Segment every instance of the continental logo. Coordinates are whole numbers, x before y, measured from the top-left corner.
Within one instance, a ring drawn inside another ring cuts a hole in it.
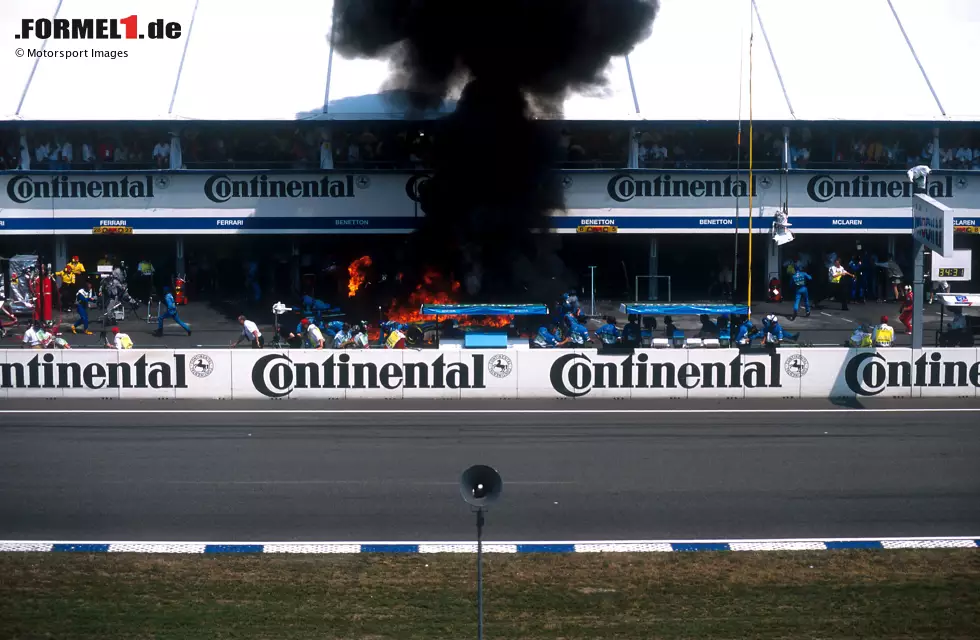
[[[299,389],[340,389],[344,390],[397,389],[486,389],[486,372],[491,369],[498,378],[508,375],[508,358],[497,355],[489,370],[483,354],[473,354],[470,362],[446,362],[442,354],[430,362],[352,362],[349,354],[330,355],[321,362],[295,362],[285,354],[271,354],[259,358],[252,367],[251,378],[254,389],[264,396],[271,398],[282,398]]]
[[[847,363],[844,373],[845,382],[849,390],[860,396],[876,396],[887,390],[917,387],[936,387],[962,389],[971,393],[980,385],[980,362],[969,364],[963,361],[945,360],[940,352],[922,355],[914,361],[887,361],[884,356],[876,352],[864,352],[853,356]]]
[[[911,199],[913,192],[913,184],[903,177],[888,180],[868,175],[859,175],[852,178],[825,174],[816,174],[807,182],[806,193],[812,202],[826,203],[838,198],[887,199]],[[947,199],[953,197],[953,176],[944,176],[930,181],[927,187],[928,195],[938,199]]]
[[[236,199],[295,198],[354,198],[357,190],[367,189],[370,185],[370,179],[366,176],[347,175],[337,179],[327,176],[317,179],[294,179],[288,180],[271,178],[265,174],[248,177],[231,176],[224,174],[215,174],[208,178],[204,186],[204,194],[211,202],[222,203]]]
[[[14,203],[25,204],[37,199],[145,199],[154,197],[154,181],[152,176],[134,177],[125,176],[117,178],[106,177],[94,179],[81,179],[62,175],[53,177],[47,180],[35,179],[28,175],[15,175],[7,182],[6,191],[8,198]]]
[[[690,389],[782,388],[781,356],[777,351],[752,359],[737,355],[730,362],[680,363],[668,361],[654,362],[647,353],[632,354],[619,362],[595,362],[583,353],[571,353],[556,358],[550,369],[550,381],[553,389],[565,397],[575,398],[587,395],[594,389]]]
[[[193,357],[189,366],[185,354],[174,353],[171,358],[152,360],[143,355],[133,362],[93,362],[81,363],[68,361],[56,362],[53,353],[37,354],[27,362],[12,362],[0,363],[0,388],[9,389],[86,389],[93,390],[116,389],[187,389],[187,371],[198,374],[200,356]]]
[[[426,186],[431,177],[429,174],[417,174],[411,176],[407,181],[405,187],[405,192],[408,197],[415,202],[421,202]]]
[[[746,197],[748,194],[748,181],[730,175],[713,179],[709,177],[695,179],[677,178],[667,174],[658,174],[652,178],[637,178],[628,173],[620,173],[611,177],[607,183],[607,194],[614,201],[624,203],[639,198],[719,198]],[[752,187],[752,195],[757,196],[758,179],[753,176]],[[767,178],[760,184],[765,189],[772,184]]]

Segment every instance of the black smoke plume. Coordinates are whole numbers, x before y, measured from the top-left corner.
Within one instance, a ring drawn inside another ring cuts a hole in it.
[[[422,185],[421,202],[427,220],[413,243],[417,260],[463,275],[466,292],[487,300],[511,296],[520,291],[540,303],[564,286],[553,235],[532,233],[532,229],[546,229],[548,212],[564,208],[563,188],[554,168],[558,159],[558,126],[535,118],[560,118],[562,101],[570,91],[597,91],[605,85],[604,71],[613,56],[625,55],[648,36],[659,5],[656,0],[335,0],[334,45],[346,57],[390,58],[393,70],[386,87],[406,97],[406,108],[422,113],[461,91],[455,112],[436,125],[432,177]]]

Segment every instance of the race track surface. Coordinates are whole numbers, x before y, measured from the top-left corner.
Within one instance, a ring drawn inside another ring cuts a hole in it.
[[[458,495],[457,476],[470,463],[493,464],[505,478],[504,496],[488,513],[486,535],[491,540],[592,540],[822,537],[971,536],[980,534],[980,407],[976,401],[881,401],[842,406],[828,401],[655,403],[634,401],[291,403],[287,409],[269,402],[135,403],[9,401],[0,406],[0,540],[51,540],[322,541],[469,540],[474,536],[473,517]]]

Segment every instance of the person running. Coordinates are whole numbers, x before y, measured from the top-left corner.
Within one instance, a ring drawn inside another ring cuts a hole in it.
[[[85,335],[93,335],[89,328],[89,322],[88,309],[89,305],[95,298],[95,294],[91,282],[86,282],[83,286],[79,288],[76,294],[76,309],[80,317],[71,327],[73,334],[77,334],[77,329],[81,327]]]
[[[905,326],[907,333],[912,334],[912,321],[914,306],[913,291],[911,286],[905,284],[904,291],[904,297],[901,304],[899,317],[899,321]]]
[[[185,330],[188,336],[192,334],[191,330],[179,317],[174,297],[169,286],[163,288],[166,311],[159,316],[157,330],[153,333],[157,337],[162,337],[163,333],[163,324],[165,319],[170,318],[174,320],[177,324]]]
[[[792,280],[795,286],[795,300],[793,310],[793,314],[790,320],[795,320],[798,315],[801,304],[801,302],[805,311],[805,316],[809,317],[811,312],[808,287],[807,283],[813,279],[809,274],[797,268],[792,276]]]

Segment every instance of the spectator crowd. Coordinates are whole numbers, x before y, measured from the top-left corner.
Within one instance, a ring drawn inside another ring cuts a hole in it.
[[[354,123],[265,125],[218,124],[182,126],[177,137],[163,125],[95,129],[79,127],[38,127],[25,133],[9,126],[0,128],[0,170],[15,170],[288,169],[308,170],[357,169],[419,170],[431,166],[432,153],[439,136],[437,123]],[[791,127],[787,145],[782,126],[762,123],[753,127],[753,165],[759,169],[870,170],[899,170],[922,164],[957,170],[980,170],[980,129],[941,131],[938,146],[931,127],[863,128],[848,124],[833,125],[816,124]],[[631,130],[627,126],[610,123],[567,123],[557,132],[559,165],[568,169],[611,169],[627,167],[633,150],[639,167],[663,169],[729,169],[748,167],[749,133],[744,125],[741,132],[731,124],[663,125],[633,131],[636,147],[631,150]]]

